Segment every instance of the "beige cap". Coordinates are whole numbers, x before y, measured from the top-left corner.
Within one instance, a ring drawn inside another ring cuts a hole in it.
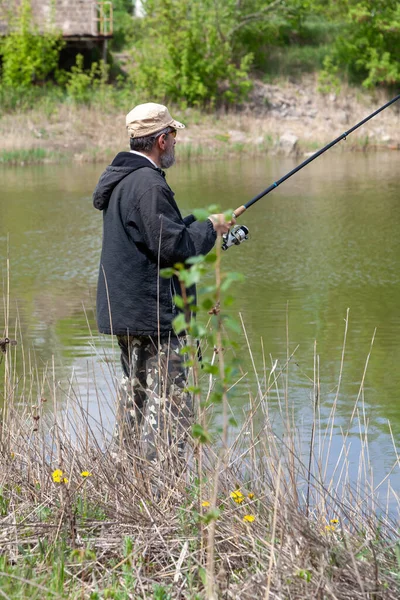
[[[185,125],[173,119],[165,106],[155,103],[144,103],[146,104],[137,105],[126,117],[126,125],[129,135],[133,138],[149,136],[169,126],[175,129],[181,129],[185,128]]]

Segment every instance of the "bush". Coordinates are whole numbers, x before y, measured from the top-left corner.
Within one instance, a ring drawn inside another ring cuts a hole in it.
[[[29,88],[34,83],[42,82],[52,73],[57,73],[59,54],[64,43],[60,34],[55,32],[46,32],[40,34],[32,22],[32,12],[29,0],[23,0],[17,15],[12,24],[12,29],[8,36],[4,38],[0,48],[2,59],[2,85],[6,87],[21,88]]]
[[[90,103],[94,93],[106,86],[108,78],[108,66],[102,61],[92,63],[90,70],[84,70],[84,57],[79,53],[76,58],[76,65],[71,68],[71,72],[67,74],[67,82],[66,87],[68,96],[74,101],[78,103]]]
[[[248,75],[252,59],[252,53],[246,53],[241,56],[236,55],[231,40],[222,30],[217,9],[213,1],[205,0],[193,2],[189,0],[153,0],[146,3],[147,16],[144,20],[141,38],[132,52],[134,64],[130,77],[136,92],[140,93],[144,100],[151,98],[166,99],[190,105],[213,105],[219,100],[227,102],[241,101],[252,87]],[[231,25],[226,18],[222,23]]]
[[[341,4],[343,22],[342,33],[336,38],[332,52],[326,61],[325,68],[328,73],[337,65],[348,77],[351,83],[361,83],[366,87],[372,87],[378,85],[397,85],[400,81],[399,49],[400,45],[400,3],[396,0],[344,0]]]

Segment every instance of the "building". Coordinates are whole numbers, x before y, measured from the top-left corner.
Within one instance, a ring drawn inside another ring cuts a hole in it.
[[[84,48],[101,47],[105,56],[107,49],[107,40],[111,38],[113,30],[112,7],[112,2],[104,0],[30,0],[33,21],[39,32],[43,32],[52,29],[60,31],[67,45]],[[13,26],[18,9],[23,0],[0,0],[0,35],[6,35]]]

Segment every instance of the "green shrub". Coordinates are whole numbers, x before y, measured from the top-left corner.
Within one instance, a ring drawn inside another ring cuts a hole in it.
[[[56,32],[49,32],[39,33],[32,21],[32,12],[29,0],[23,0],[15,18],[11,22],[11,32],[4,39],[0,47],[2,58],[2,76],[1,80],[2,86],[17,88],[29,88],[34,83],[42,82],[52,73],[57,72],[59,54],[64,43],[60,34]]]
[[[108,78],[108,67],[102,60],[98,62],[93,62],[89,70],[84,70],[84,57],[79,53],[76,58],[76,64],[71,68],[71,72],[67,74],[67,82],[66,86],[68,97],[77,103],[89,103],[93,97],[93,94],[106,86]]]
[[[229,19],[222,20],[220,25],[217,7],[213,0],[148,0],[146,7],[147,14],[142,24],[142,37],[136,43],[132,52],[133,64],[130,76],[134,89],[145,101],[151,98],[166,99],[190,105],[213,105],[219,100],[227,102],[241,101],[252,87],[248,77],[252,57],[251,53],[239,55],[234,53],[234,47],[229,36],[220,27],[228,28],[231,24]]]
[[[361,83],[366,87],[381,85],[391,86],[400,83],[400,66],[399,59],[400,37],[400,3],[396,0],[342,0],[340,5],[342,12],[343,25],[341,34],[335,40],[332,52],[325,62],[325,69],[329,74],[336,65],[347,75],[350,82]]]

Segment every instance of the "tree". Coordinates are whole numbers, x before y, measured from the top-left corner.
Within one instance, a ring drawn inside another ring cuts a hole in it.
[[[337,16],[343,20],[342,33],[336,38],[332,52],[327,62],[329,70],[339,67],[346,72],[350,80],[356,83],[361,82],[366,88],[378,85],[394,85],[400,83],[400,65],[399,61],[400,45],[400,2],[396,0],[340,0],[335,6]]]
[[[254,54],[248,43],[242,43],[244,32],[255,26],[260,27],[270,23],[271,15],[287,11],[286,3],[281,0],[264,1],[260,0],[189,0],[147,0],[144,4],[146,15],[142,20],[142,37],[138,40],[132,53],[134,65],[131,74],[134,86],[142,95],[186,102],[191,105],[241,101],[252,87],[248,77]]]

